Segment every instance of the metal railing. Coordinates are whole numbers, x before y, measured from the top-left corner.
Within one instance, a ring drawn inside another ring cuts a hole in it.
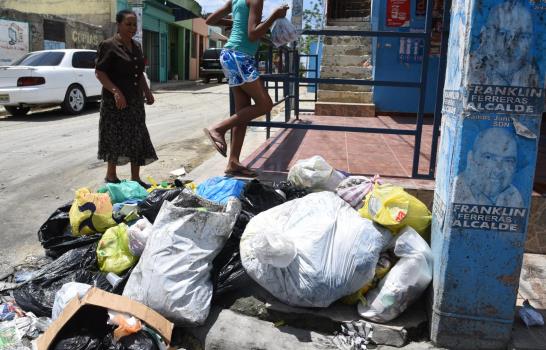
[[[414,136],[414,150],[412,166],[412,178],[434,179],[437,144],[441,114],[442,93],[445,74],[445,60],[447,45],[447,35],[449,23],[449,11],[451,7],[451,0],[445,0],[444,5],[444,27],[442,33],[442,41],[440,58],[437,100],[434,116],[433,135],[431,154],[428,174],[419,174],[419,163],[421,151],[421,142],[424,120],[424,113],[429,62],[430,41],[432,30],[432,0],[426,0],[426,7],[425,28],[423,32],[364,31],[356,30],[303,30],[302,35],[345,36],[372,37],[394,37],[421,38],[424,42],[423,58],[420,71],[419,80],[415,82],[357,79],[317,78],[301,77],[299,68],[300,56],[297,50],[285,48],[281,49],[285,55],[285,62],[292,62],[288,66],[290,70],[274,74],[271,69],[261,77],[269,89],[269,82],[275,83],[276,94],[275,104],[285,103],[285,122],[272,122],[270,114],[266,116],[266,121],[252,121],[249,126],[266,127],[268,139],[270,135],[270,128],[280,128],[370,133]],[[415,129],[398,129],[317,124],[299,124],[294,121],[290,121],[291,110],[293,105],[296,122],[301,111],[299,107],[299,87],[303,84],[331,84],[412,88],[418,90],[418,105]],[[283,98],[278,100],[277,89],[281,81],[283,86]],[[233,103],[231,103],[232,115],[234,112]]]

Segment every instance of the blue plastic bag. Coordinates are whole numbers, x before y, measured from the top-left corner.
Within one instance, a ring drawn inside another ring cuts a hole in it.
[[[111,199],[112,204],[120,203],[124,202],[128,200],[141,200],[145,199],[149,195],[145,188],[141,186],[137,181],[131,181],[123,180],[119,183],[108,183],[104,186],[100,188],[97,192],[102,193],[108,193]]]
[[[214,177],[209,179],[208,179],[202,183],[197,187],[197,195],[214,202],[222,204],[226,204],[229,198],[232,197],[240,198],[241,195],[245,186],[245,182],[227,177]]]

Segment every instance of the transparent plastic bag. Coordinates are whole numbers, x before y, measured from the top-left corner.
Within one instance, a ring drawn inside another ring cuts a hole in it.
[[[299,36],[296,29],[292,23],[286,18],[280,18],[275,21],[271,29],[271,39],[273,43],[277,48],[286,44],[297,40]]]
[[[336,170],[320,156],[314,156],[310,158],[299,160],[290,168],[287,179],[291,183],[297,188],[304,188],[313,191],[329,191],[334,192],[340,183],[345,177],[343,174]]]
[[[152,228],[152,224],[148,220],[147,218],[142,218],[136,222],[136,223],[129,227],[128,232],[129,244],[129,248],[131,252],[134,256],[141,256],[143,251],[145,247]]]

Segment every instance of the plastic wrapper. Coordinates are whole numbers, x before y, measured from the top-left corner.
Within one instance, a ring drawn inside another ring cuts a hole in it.
[[[121,203],[130,200],[142,200],[148,197],[148,193],[144,187],[143,187],[136,181],[123,180],[119,183],[106,183],[103,187],[99,188],[97,192],[102,193],[108,193],[111,200],[112,204]]]
[[[340,183],[336,189],[336,193],[350,205],[355,209],[359,209],[364,205],[363,201],[366,195],[373,190],[374,183],[378,181],[379,177],[377,174],[374,178],[370,178],[362,176],[350,176],[340,182]]]
[[[97,257],[100,270],[104,272],[112,272],[119,275],[120,274],[137,264],[138,258],[132,254],[129,248],[128,226],[122,223],[117,226],[108,229],[104,234],[100,240],[97,247]]]
[[[208,316],[213,290],[210,274],[213,260],[228,240],[241,207],[238,199],[230,199],[226,206],[219,205],[195,195],[189,190],[185,189],[178,197],[171,202],[165,201],[155,222],[145,250],[133,271],[125,288],[123,295],[150,307],[178,325],[190,325],[203,324]]]
[[[152,225],[147,218],[142,218],[132,225],[127,231],[129,240],[129,249],[133,255],[139,257],[142,253],[146,245],[148,239],[151,232]]]
[[[428,286],[432,279],[432,252],[429,246],[419,234],[410,227],[406,227],[400,233],[395,242],[394,254],[401,259],[394,266],[386,276],[382,279],[377,288],[370,291],[366,296],[367,300],[367,304],[360,302],[358,306],[358,313],[364,318],[377,322],[383,323],[391,321],[400,315],[409,306],[419,298]]]
[[[295,27],[287,18],[278,18],[273,24],[271,30],[271,40],[276,47],[279,47],[294,41],[298,40],[299,36]]]
[[[330,191],[334,192],[338,185],[346,177],[342,173],[336,170],[330,165],[320,156],[314,156],[310,158],[299,160],[290,168],[287,179],[291,183],[296,187],[299,188],[307,189],[314,192],[325,191]]]
[[[72,234],[75,236],[79,236],[105,232],[108,228],[117,225],[112,216],[113,207],[109,195],[105,193],[92,193],[86,188],[81,188],[76,191],[75,198],[69,212],[69,216]]]
[[[157,189],[151,192],[147,198],[139,204],[139,213],[148,219],[150,223],[154,223],[157,216],[164,201],[171,201],[179,195],[183,190],[182,188],[164,190],[166,189]]]
[[[99,234],[75,237],[77,236],[72,236],[69,215],[69,213],[72,203],[68,203],[55,210],[45,222],[41,226],[37,234],[40,242],[45,250],[46,255],[50,257],[56,258],[68,251],[72,249],[90,244],[99,240],[100,236]]]
[[[519,311],[519,315],[522,320],[527,327],[538,326],[544,326],[544,319],[540,312],[538,312],[535,308],[531,306],[528,300],[524,300],[522,308]]]
[[[213,202],[221,204],[226,204],[231,197],[239,198],[245,186],[243,181],[227,177],[213,177],[200,184],[197,188],[196,194]]]
[[[65,307],[73,298],[77,297],[81,299],[89,290],[92,286],[88,284],[79,283],[75,282],[70,282],[63,285],[60,290],[56,293],[54,302],[52,310],[52,319],[55,320],[60,316]]]
[[[261,213],[251,219],[241,239],[240,250],[242,263],[250,277],[280,300],[290,305],[306,307],[326,307],[343,296],[353,293],[372,280],[380,253],[392,237],[388,230],[376,226],[372,221],[361,218],[353,208],[332,192],[321,192],[291,201]],[[292,255],[292,261],[288,261]]]
[[[364,206],[359,211],[362,217],[368,218],[384,226],[389,228],[392,232],[396,233],[405,226],[409,226],[422,235],[426,232],[431,223],[432,215],[426,205],[413,196],[407,193],[403,188],[389,184],[380,185],[375,183],[373,191],[366,196]]]

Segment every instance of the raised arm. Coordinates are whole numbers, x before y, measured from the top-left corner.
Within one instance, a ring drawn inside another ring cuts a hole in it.
[[[250,11],[248,25],[248,36],[251,41],[256,41],[263,37],[267,33],[268,29],[272,26],[275,20],[286,16],[286,13],[290,6],[285,5],[278,7],[266,21],[262,22],[261,21],[263,9],[263,0],[248,0],[250,7]]]
[[[216,11],[209,15],[206,20],[206,25],[217,25],[231,27],[233,23],[233,20],[224,18],[230,14],[232,10],[232,2],[233,1],[229,0],[220,8]]]

